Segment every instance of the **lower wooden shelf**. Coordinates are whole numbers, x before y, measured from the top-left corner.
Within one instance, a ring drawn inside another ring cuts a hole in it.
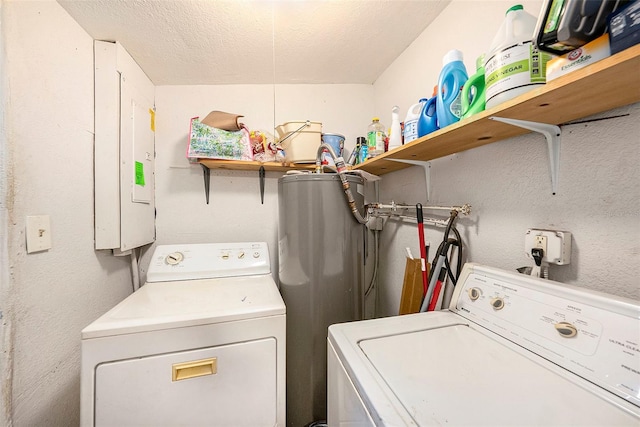
[[[264,167],[265,171],[279,171],[284,172],[292,170],[312,170],[315,168],[315,164],[299,164],[291,163],[269,162],[250,161],[228,160],[198,159],[198,163],[210,169],[241,170],[252,170],[259,171],[260,167]]]

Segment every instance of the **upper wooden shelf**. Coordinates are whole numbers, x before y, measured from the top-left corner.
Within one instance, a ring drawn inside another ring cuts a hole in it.
[[[409,164],[391,161],[389,158],[427,161],[530,132],[530,131],[489,119],[492,117],[500,117],[559,125],[612,109],[640,101],[640,44],[614,55],[558,78],[542,86],[513,99],[397,148],[354,167],[377,175],[381,175],[412,166]]]

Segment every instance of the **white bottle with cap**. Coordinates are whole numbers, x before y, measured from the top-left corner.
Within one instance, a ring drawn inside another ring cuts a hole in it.
[[[399,117],[399,106],[393,106],[392,111],[392,115],[391,128],[389,138],[388,149],[389,151],[402,145],[402,134],[400,122]]]

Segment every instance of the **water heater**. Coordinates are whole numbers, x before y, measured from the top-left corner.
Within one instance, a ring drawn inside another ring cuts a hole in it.
[[[287,425],[298,427],[326,418],[327,329],[331,324],[363,319],[366,242],[366,227],[355,220],[347,204],[339,176],[335,174],[297,174],[285,176],[279,179],[279,272],[280,288],[287,310]],[[362,207],[364,202],[364,187],[362,177],[349,175],[348,180],[358,207]]]

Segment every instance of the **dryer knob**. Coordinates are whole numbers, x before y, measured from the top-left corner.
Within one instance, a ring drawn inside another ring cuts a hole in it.
[[[180,252],[173,252],[166,256],[165,259],[166,264],[171,265],[176,265],[180,263],[184,259],[184,255]]]
[[[504,309],[504,301],[502,298],[498,297],[494,298],[490,301],[492,308],[497,311],[502,309],[503,307]]]
[[[557,331],[560,335],[561,336],[565,338],[571,338],[576,336],[578,331],[576,327],[572,324],[568,322],[559,322],[554,325]]]
[[[481,291],[479,288],[475,287],[468,289],[468,295],[470,299],[470,300],[475,301],[481,296]]]

